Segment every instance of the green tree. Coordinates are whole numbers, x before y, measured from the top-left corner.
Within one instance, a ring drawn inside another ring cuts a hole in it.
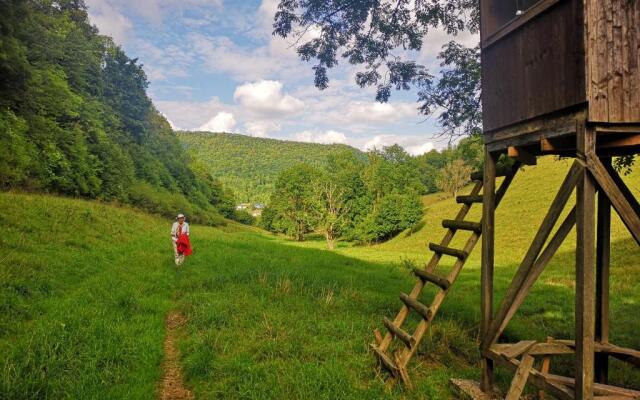
[[[447,155],[434,149],[417,157],[416,159],[418,174],[422,183],[424,186],[427,193],[433,193],[439,190],[436,183],[440,168],[441,170],[447,162]]]
[[[421,193],[426,190],[420,180],[417,163],[414,160],[403,148],[398,145],[385,147],[381,150],[374,150],[368,153],[368,164],[363,173],[363,178],[366,185],[375,202],[379,202],[381,198],[388,194],[395,193],[404,193],[408,192]]]
[[[359,221],[362,220],[371,207],[372,201],[363,178],[363,172],[366,166],[366,162],[364,158],[358,156],[353,152],[346,150],[328,156],[326,171],[333,181],[342,189],[345,206],[346,216],[342,222],[340,232],[340,236],[348,240],[352,240],[356,239],[357,235],[355,228]]]
[[[399,194],[395,193],[386,196],[380,200],[379,204],[371,213],[366,216],[358,226],[359,238],[362,242],[371,243],[388,239],[405,230],[413,228],[421,219],[423,215],[423,211],[419,196],[415,194]]]
[[[320,169],[326,167],[330,157],[342,153],[351,155],[361,162],[366,158],[362,152],[349,146],[337,144],[328,145],[313,143],[305,143],[272,139],[251,137],[235,134],[200,132],[178,132],[178,137],[191,157],[201,163],[210,174],[235,193],[238,203],[268,203],[270,195],[273,191],[275,182],[280,172],[302,162]]]
[[[172,216],[178,208],[189,211],[195,220],[214,222],[221,220],[214,207],[228,208],[228,193],[218,185],[198,176],[190,169],[187,155],[165,118],[154,108],[146,92],[148,82],[142,66],[135,59],[131,59],[106,36],[101,36],[89,21],[83,0],[38,1],[24,0],[3,1],[0,16],[0,137],[4,146],[0,153],[0,176],[3,188],[27,188],[84,197],[129,202],[150,211]]]
[[[444,192],[450,194],[455,197],[460,189],[464,187],[470,181],[470,174],[472,173],[473,169],[465,164],[464,160],[454,160],[446,165],[441,171],[437,181],[438,188]]]
[[[300,164],[282,172],[276,182],[270,205],[277,211],[277,217],[272,222],[274,230],[286,233],[298,241],[303,241],[306,234],[316,229],[318,210],[318,203],[313,183],[317,181],[317,171],[308,165]]]
[[[28,142],[26,137],[27,127],[27,122],[18,117],[10,111],[6,110],[0,110],[0,152],[0,186],[9,187],[26,183],[33,157],[35,153],[35,148]]]
[[[350,207],[353,203],[349,201],[347,187],[343,185],[330,173],[319,174],[314,183],[313,182],[316,191],[317,213],[317,228],[324,233],[328,248],[332,251],[335,247],[335,240],[341,233],[343,228],[348,222]]]
[[[480,133],[476,133],[460,140],[456,147],[455,151],[459,158],[463,160],[466,164],[475,170],[482,170],[483,166],[484,152],[482,136]]]
[[[329,86],[328,70],[337,67],[340,57],[360,69],[355,75],[356,83],[362,87],[376,87],[376,101],[387,102],[393,90],[408,90],[413,87],[418,87],[420,109],[425,115],[437,110],[445,110],[438,116],[445,132],[470,134],[479,126],[479,52],[478,48],[468,49],[454,42],[445,46],[440,56],[443,61],[442,77],[437,83],[426,67],[410,59],[410,54],[420,50],[434,28],[443,29],[451,35],[466,30],[477,33],[479,25],[479,9],[477,1],[385,1],[304,0],[300,1],[280,0],[273,27],[275,35],[295,38],[300,44],[297,50],[301,60],[314,62],[315,86],[322,90]],[[313,27],[320,34],[308,39],[303,34]]]
[[[268,206],[263,209],[262,213],[258,222],[258,226],[268,231],[273,232],[278,232],[276,224],[273,223],[277,218],[277,210],[270,206]]]

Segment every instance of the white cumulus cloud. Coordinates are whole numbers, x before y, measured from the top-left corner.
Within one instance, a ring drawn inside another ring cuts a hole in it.
[[[89,11],[90,21],[97,26],[101,34],[112,37],[115,43],[122,45],[129,39],[132,34],[133,23],[126,17],[113,5],[106,1],[96,0],[87,0],[86,2]]]
[[[153,101],[160,111],[161,111],[178,126],[186,130],[193,130],[198,127],[205,125],[211,117],[209,116],[214,116],[223,111],[229,112],[229,106],[221,102],[216,96],[206,101],[165,101],[159,100]],[[173,87],[174,93],[178,92],[176,87]]]
[[[382,103],[373,101],[369,102],[355,101],[350,103],[344,116],[345,119],[351,122],[389,122],[412,117],[416,117],[418,114],[415,103]]]
[[[345,134],[341,132],[333,130],[321,131],[305,130],[294,135],[294,139],[298,141],[307,142],[319,143],[324,144],[347,144],[347,138]]]
[[[405,150],[410,154],[416,156],[421,155],[425,153],[427,153],[434,149],[435,147],[433,142],[426,142],[422,144],[407,146]]]
[[[234,100],[244,107],[248,110],[259,114],[268,115],[284,115],[297,113],[303,109],[305,105],[302,101],[290,95],[283,92],[283,85],[280,81],[262,80],[257,82],[244,84],[237,87],[234,93]]]
[[[259,120],[255,121],[249,121],[244,124],[245,129],[246,133],[251,136],[258,137],[270,137],[271,133],[279,131],[281,127],[280,123],[273,121],[268,121]]]
[[[397,144],[401,146],[410,154],[414,156],[420,155],[430,151],[436,147],[432,141],[425,141],[423,136],[387,135],[382,134],[380,135],[376,135],[368,139],[360,146],[363,150],[368,151],[375,149],[379,150],[385,147]]]
[[[232,113],[221,111],[204,124],[197,129],[201,131],[220,132],[230,132],[234,129],[236,125],[236,121],[234,116]]]

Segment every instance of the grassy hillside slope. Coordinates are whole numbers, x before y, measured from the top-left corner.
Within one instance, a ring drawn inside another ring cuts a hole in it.
[[[304,162],[313,165],[324,165],[328,155],[347,150],[361,155],[359,150],[348,146],[339,144],[327,145],[251,137],[237,134],[198,132],[179,132],[178,136],[190,155],[196,159],[211,175],[220,179],[225,186],[231,188],[235,193],[239,202],[268,202],[275,180],[280,172],[296,164]]]
[[[231,224],[224,228],[192,227],[194,254],[179,271],[174,267],[168,233],[171,222],[130,210],[83,201],[45,196],[0,193],[0,206],[7,218],[4,222],[4,235],[0,235],[0,366],[0,398],[69,398],[150,399],[155,395],[162,372],[162,349],[165,317],[169,310],[180,310],[188,319],[181,344],[185,379],[198,398],[379,398],[385,395],[384,384],[377,374],[367,346],[380,315],[389,314],[395,307],[396,288],[406,286],[411,281],[402,270],[313,249],[295,248],[262,233]],[[417,381],[419,391],[407,398],[422,398],[425,393],[444,399],[450,391],[445,380],[464,371],[472,373],[465,361],[453,357],[452,365]],[[399,389],[389,394],[390,398],[405,397]]]
[[[49,197],[1,193],[0,200],[3,216],[4,234],[0,236],[0,246],[3,250],[0,260],[0,354],[0,398],[147,398],[155,391],[155,383],[160,377],[159,364],[162,358],[163,317],[171,305],[172,282],[174,274],[166,257],[167,225],[144,214],[90,202]]]
[[[451,217],[459,207],[450,199],[425,197],[425,225],[411,236],[402,235],[385,244],[369,247],[341,247],[333,253],[317,248],[325,244],[312,241],[301,245],[251,229],[230,225],[224,228],[192,227],[195,252],[180,271],[173,266],[168,234],[170,222],[126,209],[61,198],[0,193],[0,206],[8,217],[0,241],[0,372],[0,398],[152,398],[160,380],[165,316],[169,310],[180,310],[187,319],[180,343],[185,380],[199,398],[263,399],[274,398],[434,398],[453,398],[448,380],[454,377],[478,378],[477,327],[479,316],[479,245],[450,293],[409,370],[417,389],[406,393],[400,388],[386,389],[367,347],[375,327],[383,330],[382,316],[392,317],[400,305],[399,291],[408,291],[415,280],[404,266],[427,259],[426,242],[441,239],[440,219]],[[527,167],[518,177],[498,210],[496,292],[499,301],[569,164],[546,159],[539,167]],[[572,236],[546,270],[505,333],[504,341],[546,337],[571,338],[573,329],[573,263]],[[615,216],[613,224],[611,342],[639,349],[637,308],[640,301],[640,250]],[[612,361],[611,382],[639,389],[640,373]],[[569,357],[553,361],[552,372],[570,370]],[[637,196],[640,189],[640,177],[637,171],[626,179]],[[497,378],[504,386],[511,375],[501,370]],[[468,220],[477,220],[479,207]],[[409,328],[418,321],[412,317]]]
[[[530,244],[571,164],[571,160],[556,160],[552,156],[539,160],[539,166],[528,166],[519,172],[496,213],[496,272],[495,283],[496,299],[498,304]],[[542,340],[548,335],[558,338],[571,338],[573,330],[574,300],[575,231],[574,229],[546,269],[506,331],[504,340],[516,340],[532,338]],[[640,339],[628,324],[638,325],[632,316],[640,300],[640,249],[614,211],[612,219],[611,296],[611,342],[640,349]],[[396,264],[400,268],[411,265],[423,265],[432,256],[427,247],[429,242],[439,242],[446,231],[441,225],[442,219],[453,219],[461,206],[441,193],[423,197],[425,216],[417,232],[405,232],[385,243],[369,247],[351,246],[343,243],[337,250],[340,254],[374,262]],[[436,321],[435,328],[464,322],[466,326],[473,326],[479,321],[480,281],[480,257],[481,241],[479,241],[447,299]],[[640,170],[636,169],[631,175],[623,177],[636,197],[640,199]],[[619,382],[640,382],[640,375],[627,376],[615,367],[613,372]],[[469,234],[461,231],[450,247],[462,248]],[[481,205],[474,205],[466,220],[480,221]],[[445,274],[453,263],[453,258],[443,257],[439,272]],[[302,246],[321,248],[326,244],[321,240],[307,242]],[[572,197],[561,219],[567,214],[574,202]],[[396,290],[409,292],[412,283]],[[435,292],[431,290],[424,295],[425,302]]]
[[[572,163],[570,159],[558,160],[553,157],[546,157],[539,160],[538,166],[527,166],[520,170],[496,212],[496,264],[505,266],[521,260],[531,242]],[[448,198],[442,194],[433,194],[424,197],[425,216],[419,230],[411,235],[407,231],[388,242],[373,248],[377,250],[414,254],[418,252],[422,255],[425,244],[431,241],[438,242],[446,230],[440,226],[443,219],[453,219],[460,207],[453,198]],[[613,251],[614,261],[621,264],[636,263],[640,264],[640,260],[634,260],[628,256],[635,255],[631,250],[637,247],[614,210],[612,229],[612,239],[615,245],[622,246],[625,250]],[[640,199],[640,171],[637,167],[633,173],[623,177],[634,194]],[[470,221],[480,221],[482,205],[474,205],[466,219]],[[568,251],[575,247],[575,233],[573,231],[559,252]],[[479,265],[479,251],[474,251],[469,265]],[[461,248],[467,236],[463,233],[458,235],[461,240],[454,242],[454,247]],[[564,217],[575,203],[573,196],[565,208]],[[472,189],[470,187],[462,191],[464,195]]]

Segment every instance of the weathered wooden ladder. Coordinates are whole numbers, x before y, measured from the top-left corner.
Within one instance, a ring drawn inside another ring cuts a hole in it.
[[[417,278],[417,282],[409,294],[401,293],[400,298],[403,304],[393,321],[384,318],[383,322],[388,332],[383,338],[378,330],[374,331],[376,343],[371,344],[371,348],[383,367],[387,369],[394,378],[400,378],[405,385],[411,386],[406,367],[416,351],[420,342],[444,300],[451,286],[455,282],[467,259],[481,235],[481,222],[469,222],[464,219],[474,203],[482,204],[484,198],[480,193],[483,186],[483,172],[475,172],[470,177],[476,183],[469,195],[456,197],[456,202],[463,205],[454,220],[444,220],[441,225],[448,230],[439,244],[430,243],[429,248],[434,254],[424,269],[417,268],[413,271]],[[497,176],[505,176],[504,180],[496,193],[496,207],[502,199],[519,168],[519,163],[511,167],[498,171]],[[448,276],[444,277],[434,273],[443,254],[457,258]],[[439,288],[430,306],[420,303],[419,297],[427,282],[433,284]],[[455,235],[459,230],[470,231],[471,235],[462,250],[448,247]],[[412,309],[422,318],[413,334],[401,328]],[[399,339],[404,345],[400,355],[394,351],[392,357],[387,353],[394,338]]]

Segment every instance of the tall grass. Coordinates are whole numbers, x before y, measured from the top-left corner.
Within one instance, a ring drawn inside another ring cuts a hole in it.
[[[171,305],[172,282],[175,273],[170,267],[167,228],[156,219],[137,212],[99,205],[95,203],[44,196],[0,194],[0,206],[3,211],[3,234],[0,239],[0,398],[149,398],[154,392],[162,357],[163,317]]]
[[[188,319],[186,338],[182,345],[186,378],[202,398],[300,399],[377,398],[423,398],[428,393],[434,398],[447,398],[450,394],[446,379],[461,374],[473,374],[467,361],[458,357],[450,357],[448,366],[432,371],[416,381],[418,389],[414,394],[404,393],[399,387],[387,392],[383,379],[376,371],[376,364],[368,349],[373,329],[379,325],[381,316],[391,314],[397,307],[397,288],[409,285],[410,276],[395,267],[374,264],[319,250],[293,247],[254,233],[240,233],[203,241],[194,239],[198,250],[198,259],[193,259],[178,284],[178,306]],[[472,352],[472,341],[462,345]]]
[[[452,290],[409,368],[416,390],[407,393],[400,387],[387,388],[368,349],[374,328],[382,328],[382,316],[392,317],[400,306],[399,291],[408,291],[415,281],[408,268],[427,259],[426,243],[441,238],[440,220],[453,216],[458,207],[451,199],[425,198],[425,224],[419,231],[374,247],[353,247],[342,243],[335,252],[324,251],[320,241],[297,244],[231,223],[222,228],[192,226],[193,255],[179,271],[173,264],[168,232],[171,221],[129,210],[88,202],[44,196],[1,193],[4,233],[0,238],[0,398],[154,398],[160,378],[165,315],[170,309],[181,311],[187,321],[180,343],[185,380],[199,398],[255,399],[454,398],[447,380],[454,377],[478,378],[479,264],[476,250]],[[558,168],[527,168],[517,179],[498,211],[496,293],[499,303],[568,165]],[[574,260],[572,236],[554,258],[506,331],[503,340],[571,338],[573,330],[573,282]],[[614,219],[611,294],[611,342],[639,349],[637,306],[640,302],[640,251],[618,220]],[[640,389],[640,373],[613,361],[611,382]],[[553,361],[552,372],[571,372],[570,357]],[[633,192],[639,194],[638,173],[628,178]],[[506,385],[511,375],[500,370],[499,383]],[[422,299],[427,303],[435,291],[429,287]],[[406,325],[410,331],[418,321],[413,316]]]

